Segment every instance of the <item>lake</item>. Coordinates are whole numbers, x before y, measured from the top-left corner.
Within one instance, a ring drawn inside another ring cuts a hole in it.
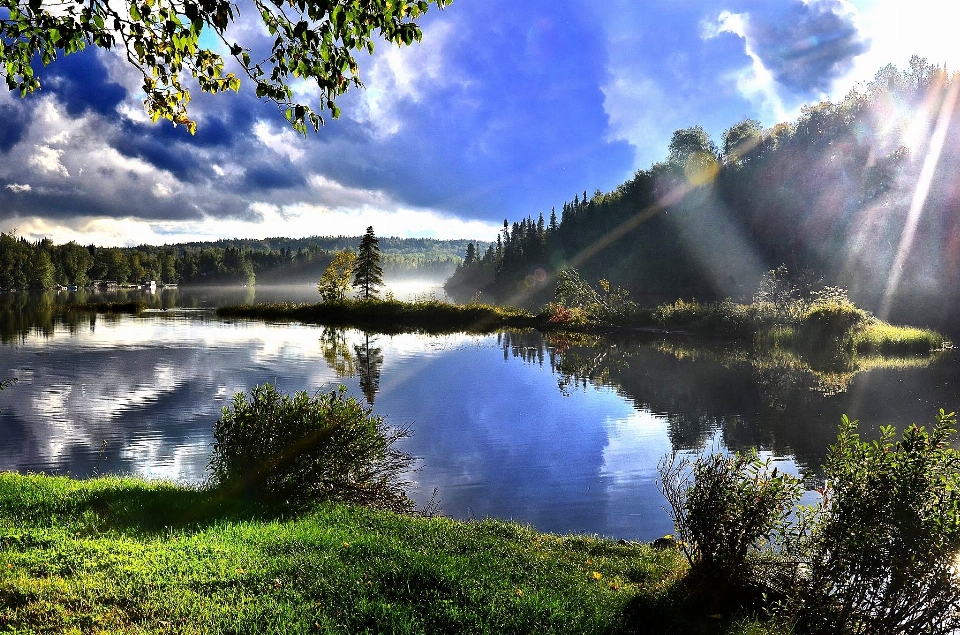
[[[341,383],[392,425],[408,427],[412,433],[402,447],[418,458],[413,498],[424,505],[436,491],[443,513],[457,518],[508,517],[547,531],[593,533],[620,538],[650,540],[673,530],[655,481],[657,461],[671,452],[759,448],[786,469],[812,471],[822,463],[843,412],[862,421],[864,435],[873,436],[880,425],[930,422],[938,407],[960,408],[960,360],[952,350],[927,358],[864,361],[854,365],[815,369],[792,357],[753,354],[730,346],[640,334],[613,339],[591,336],[544,336],[536,332],[505,332],[489,335],[381,335],[309,325],[218,319],[210,309],[221,304],[281,300],[315,301],[315,289],[171,289],[146,298],[153,308],[140,316],[60,315],[40,305],[93,298],[62,294],[0,296],[0,377],[18,377],[19,383],[0,393],[0,469],[73,475],[120,473],[192,483],[202,483],[212,443],[212,426],[234,393],[268,381],[289,392],[327,390]],[[397,297],[426,296],[435,291],[411,287]]]

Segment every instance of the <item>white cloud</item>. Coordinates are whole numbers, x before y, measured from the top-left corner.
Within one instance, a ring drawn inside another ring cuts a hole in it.
[[[33,188],[28,184],[9,183],[5,187],[15,193],[29,192]]]
[[[278,155],[287,157],[290,161],[295,161],[303,157],[304,151],[302,148],[303,139],[289,128],[281,128],[279,132],[274,132],[270,125],[261,119],[254,126],[254,133],[257,139]]]
[[[429,90],[453,81],[466,85],[470,81],[460,75],[456,80],[445,64],[445,53],[455,29],[454,23],[447,19],[440,19],[426,27],[422,42],[409,46],[400,47],[384,45],[377,52],[374,63],[365,80],[367,87],[361,96],[366,112],[357,114],[363,122],[373,125],[379,135],[392,135],[399,131],[401,122],[395,106],[400,100],[420,101]]]
[[[161,182],[157,182],[152,189],[153,195],[158,198],[166,198],[171,196],[172,192],[171,188],[167,185]]]
[[[35,152],[29,159],[29,164],[39,168],[47,172],[57,173],[64,177],[69,177],[69,173],[64,165],[61,163],[60,158],[64,152],[62,149],[56,149],[46,145],[36,145]]]
[[[62,130],[60,132],[45,139],[44,138],[44,142],[48,144],[61,144],[67,142],[71,136],[71,132],[68,130]]]
[[[610,72],[610,78],[601,88],[604,95],[603,107],[609,118],[609,131],[606,141],[625,140],[637,149],[636,155],[638,163],[634,168],[647,167],[650,157],[661,155],[669,140],[669,133],[665,132],[669,127],[663,116],[672,110],[668,106],[670,100],[659,84],[643,74],[641,69],[619,66]]]

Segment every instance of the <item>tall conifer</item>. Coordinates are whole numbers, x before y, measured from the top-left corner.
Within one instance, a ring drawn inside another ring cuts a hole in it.
[[[374,233],[373,227],[369,226],[360,242],[356,259],[354,265],[354,277],[353,286],[359,288],[364,299],[368,299],[372,296],[376,298],[378,287],[383,286],[383,271],[380,264],[382,257],[379,247],[379,242]]]

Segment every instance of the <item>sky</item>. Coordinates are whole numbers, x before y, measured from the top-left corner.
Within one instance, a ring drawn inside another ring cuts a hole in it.
[[[37,70],[44,88],[24,99],[17,93],[0,93],[0,230],[35,239],[113,246],[275,236],[360,235],[370,225],[381,236],[494,239],[503,222],[548,213],[584,191],[608,191],[667,155],[667,145],[675,129],[701,124],[718,143],[725,129],[748,117],[768,126],[795,118],[804,104],[841,99],[857,82],[870,80],[886,63],[904,68],[912,54],[960,71],[960,48],[949,30],[960,15],[960,2],[929,0],[527,0],[456,0],[443,11],[432,9],[422,20],[423,42],[403,48],[381,42],[373,55],[357,55],[365,89],[352,91],[337,101],[344,113],[314,134],[296,135],[274,105],[255,98],[248,81],[238,94],[205,95],[196,90],[189,109],[199,126],[195,136],[165,121],[152,123],[143,110],[140,75],[115,51],[85,50]],[[262,48],[268,35],[257,24],[236,25],[245,45]]]

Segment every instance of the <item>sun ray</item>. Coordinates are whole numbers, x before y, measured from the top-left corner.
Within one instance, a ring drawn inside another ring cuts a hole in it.
[[[889,274],[880,309],[879,316],[885,320],[888,316],[903,273],[903,268],[912,247],[918,225],[943,148],[949,126],[960,89],[960,81],[953,81],[941,105],[937,120],[924,160],[898,247],[895,259]]]

